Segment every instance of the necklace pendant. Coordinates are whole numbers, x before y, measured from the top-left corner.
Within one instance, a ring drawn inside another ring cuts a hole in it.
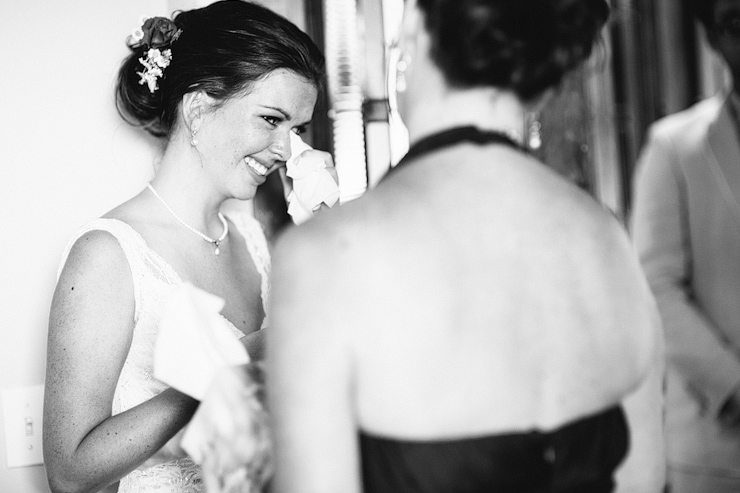
[[[220,237],[214,240],[203,233],[190,226],[179,217],[156,191],[150,183],[148,183],[147,187],[153,194],[165,207],[172,215],[176,220],[186,228],[194,233],[207,242],[214,244],[215,248],[214,253],[217,257],[220,253],[219,244],[228,236],[228,222],[221,212],[217,214],[223,226],[223,231]]]

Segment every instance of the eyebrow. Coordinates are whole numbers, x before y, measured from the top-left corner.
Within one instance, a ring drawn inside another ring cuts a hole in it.
[[[273,110],[278,112],[281,113],[286,120],[291,120],[292,118],[290,114],[281,108],[267,105],[263,105],[264,108]],[[312,119],[311,118],[306,121],[299,124],[299,126],[303,126],[307,125],[311,123]]]
[[[282,109],[281,108],[267,105],[263,105],[264,108],[269,109],[276,111],[280,113],[287,119],[291,119],[291,115]]]

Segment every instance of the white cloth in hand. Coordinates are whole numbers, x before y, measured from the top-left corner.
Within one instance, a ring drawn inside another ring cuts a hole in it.
[[[323,158],[315,156],[300,156],[304,151],[312,149],[297,134],[290,132],[291,156],[286,163],[286,173],[293,181],[293,189],[288,196],[288,212],[291,216],[295,224],[300,224],[312,216],[313,212],[323,203],[331,207],[336,203],[339,197],[339,187],[334,179],[327,169],[327,165]]]
[[[226,366],[247,364],[250,360],[249,355],[237,336],[238,330],[219,314],[224,305],[224,300],[186,282],[176,288],[164,308],[154,351],[154,377],[176,389],[198,400],[202,400],[218,371]]]
[[[226,368],[219,373],[185,431],[181,445],[201,467],[207,492],[232,493],[256,493],[265,491],[264,487],[272,475],[273,463],[270,421],[265,405],[264,373],[259,361],[242,366]]]

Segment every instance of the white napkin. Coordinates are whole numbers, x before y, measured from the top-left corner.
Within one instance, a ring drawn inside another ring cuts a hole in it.
[[[225,366],[247,364],[250,360],[249,355],[226,320],[219,313],[224,305],[224,300],[186,282],[176,288],[165,305],[154,350],[154,377],[195,399],[202,400],[216,373]]]
[[[291,156],[286,163],[286,173],[293,181],[293,189],[288,196],[288,212],[296,224],[300,224],[312,216],[313,212],[318,209],[321,204],[325,203],[330,207],[336,203],[339,197],[339,188],[333,177],[327,170],[327,166],[324,160],[316,156],[307,156],[301,157],[301,153],[312,148],[302,141],[298,135],[292,132],[290,134]]]

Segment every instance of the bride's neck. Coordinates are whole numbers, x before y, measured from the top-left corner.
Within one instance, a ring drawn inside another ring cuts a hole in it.
[[[202,231],[221,228],[221,224],[217,214],[225,197],[218,195],[210,184],[209,176],[205,168],[190,145],[174,140],[167,148],[157,168],[155,176],[151,182],[156,191],[179,216],[190,225]]]

